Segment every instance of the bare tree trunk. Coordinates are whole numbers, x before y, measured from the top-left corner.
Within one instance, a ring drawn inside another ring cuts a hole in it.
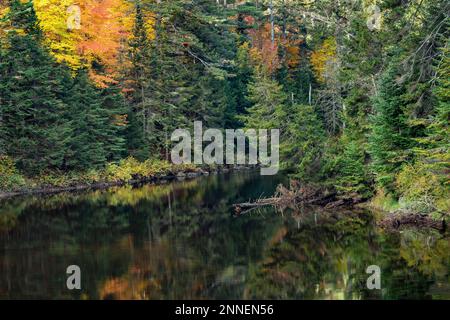
[[[270,0],[270,12],[271,28],[271,39],[273,45],[275,40],[274,27],[274,22],[273,5],[273,0]]]
[[[309,87],[309,99],[308,97],[309,105],[313,104],[312,103],[312,86],[310,82]]]
[[[285,41],[287,38],[287,23],[286,6],[286,0],[284,0],[282,1],[283,15],[283,24],[282,28],[283,38]]]

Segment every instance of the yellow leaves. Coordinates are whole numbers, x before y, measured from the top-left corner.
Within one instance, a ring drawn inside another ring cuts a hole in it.
[[[256,48],[254,47],[250,49],[249,50],[249,57],[250,61],[253,65],[258,66],[263,64],[263,57],[262,53]]]
[[[8,14],[10,10],[8,6],[5,5],[7,4],[0,3],[0,41],[1,43],[1,39],[4,38],[6,31],[7,25],[6,27],[6,22],[3,22],[2,19],[4,19]]]
[[[99,87],[108,87],[111,83],[116,83],[120,54],[126,50],[127,43],[132,35],[132,31],[135,19],[135,9],[133,4],[126,0],[85,0],[81,1],[69,0],[34,0],[35,11],[40,22],[40,26],[45,35],[44,42],[58,62],[66,63],[73,71],[85,66],[89,68],[91,77]],[[146,23],[147,33],[150,39],[154,39],[154,20],[150,12],[144,12]],[[67,10],[75,6],[79,9],[81,16],[79,20],[74,20],[73,14],[79,11]],[[78,23],[74,29],[73,25],[74,21]],[[0,6],[0,14],[3,12]],[[101,68],[93,67],[101,65]]]
[[[11,10],[7,4],[8,3],[0,3],[0,43],[4,42],[8,33],[14,31],[16,34],[23,35],[25,34],[25,30],[12,25],[9,15]],[[9,45],[5,43],[3,43],[7,46]],[[21,0],[23,1],[21,2],[27,2],[25,1]]]
[[[405,165],[396,177],[396,186],[398,191],[401,195],[403,202],[411,208],[420,209],[420,212],[428,212],[436,210],[436,209],[441,212],[449,212],[450,208],[450,201],[448,197],[448,187],[445,183],[435,167],[431,164],[420,162],[418,162],[413,165]]]
[[[2,3],[0,3],[0,19],[4,18],[8,13],[10,11],[9,7]]]
[[[120,127],[124,127],[128,125],[128,115],[113,115],[113,124]]]
[[[44,44],[59,63],[65,63],[74,71],[87,66],[91,79],[100,87],[106,87],[115,84],[119,70],[119,60],[127,49],[128,42],[132,36],[132,32],[135,20],[135,8],[133,2],[126,0],[34,0],[33,4],[39,23],[40,27],[44,34]],[[0,0],[0,42],[5,37],[8,30],[13,30],[20,34],[25,32],[12,27],[7,21],[1,21],[7,15],[10,9],[8,3]],[[147,11],[143,10],[147,35],[151,41],[155,36],[154,27],[154,15]],[[126,59],[122,59],[121,64],[126,64]],[[27,3],[30,0],[22,0]]]
[[[334,38],[330,37],[330,38],[326,39],[318,49],[311,54],[311,61],[312,67],[317,78],[321,82],[325,82],[326,78],[330,75],[329,71],[333,69],[333,65],[336,64],[336,42]]]
[[[67,8],[73,4],[73,0],[34,0],[34,5],[37,16],[40,22],[40,27],[46,36],[44,41],[58,62],[65,62],[73,69],[78,69],[83,65],[81,57],[77,54],[77,45],[81,38],[79,33],[69,31],[67,23],[68,17]]]

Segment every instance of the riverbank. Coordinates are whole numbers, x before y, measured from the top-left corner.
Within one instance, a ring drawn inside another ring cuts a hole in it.
[[[0,186],[6,186],[5,181],[9,182],[9,189],[0,190],[0,200],[24,195],[55,194],[65,192],[74,192],[90,190],[101,190],[117,186],[136,185],[144,183],[152,183],[157,184],[175,180],[191,179],[221,172],[236,171],[253,168],[248,166],[186,165],[175,165],[165,161],[151,160],[140,162],[134,158],[130,157],[115,163],[110,163],[103,169],[84,172],[49,172],[32,178],[24,177],[10,164],[5,165],[5,160],[1,163],[3,169],[0,173]],[[327,210],[333,210],[344,207],[363,207],[383,213],[379,223],[384,227],[397,229],[403,225],[431,226],[439,230],[445,230],[446,226],[445,215],[429,213],[425,215],[423,211],[414,211],[411,207],[403,208],[396,202],[389,198],[377,196],[369,199],[365,199],[356,196],[345,198],[338,196],[336,192],[326,191],[324,194],[322,188],[317,189],[301,188],[294,192],[282,187],[281,194],[278,188],[277,195],[284,195],[284,207],[289,207],[290,203],[305,202],[309,205],[318,205]],[[271,205],[273,201],[281,198],[270,198],[263,201],[270,200],[267,204],[257,202],[249,206]],[[304,192],[299,196],[298,191]],[[240,213],[243,208],[238,208]]]
[[[52,196],[28,196],[9,199],[0,209],[0,245],[3,249],[0,260],[4,272],[0,278],[0,298],[21,299],[171,299],[278,298],[303,298],[318,299],[342,297],[342,291],[353,292],[345,297],[359,297],[367,292],[365,281],[357,285],[343,281],[350,276],[354,279],[365,279],[367,266],[375,264],[383,267],[383,288],[403,298],[430,297],[430,291],[437,297],[447,297],[450,291],[447,285],[450,248],[449,239],[431,230],[406,230],[401,233],[384,232],[374,224],[373,212],[365,210],[304,210],[300,212],[286,212],[282,215],[271,208],[238,217],[231,216],[231,203],[270,195],[280,183],[286,183],[285,175],[261,176],[257,169],[226,174],[212,174],[180,183],[146,184],[139,187],[123,186],[97,192],[68,192]],[[82,292],[66,289],[60,284],[67,266],[77,263],[82,269]],[[377,290],[378,297],[393,298],[383,290]],[[324,283],[333,291],[314,289]],[[342,273],[346,261],[352,262],[348,272]]]
[[[359,207],[381,213],[377,218],[377,225],[384,229],[395,230],[399,230],[404,227],[414,226],[420,228],[429,228],[444,232],[446,231],[448,217],[445,213],[434,211],[435,212],[416,211],[412,208],[402,207],[400,205],[388,207],[388,206],[381,207],[375,200],[380,198],[363,198],[356,195],[348,195],[338,194],[333,188],[329,189],[310,185],[303,185],[298,181],[292,180],[288,189],[282,185],[278,186],[273,196],[268,198],[261,198],[254,201],[233,204],[235,215],[237,216],[245,214],[259,208],[271,206],[279,212],[283,212],[287,209],[301,213],[307,206],[313,210],[318,209],[323,212],[334,212],[337,210],[353,210]],[[395,208],[395,210],[388,210],[391,208]]]
[[[133,185],[143,183],[164,183],[168,181],[175,180],[190,179],[215,173],[252,169],[248,166],[185,165],[174,165],[164,161],[149,160],[142,162],[130,157],[117,163],[109,164],[103,169],[99,170],[93,170],[86,172],[72,172],[68,173],[60,172],[51,172],[30,178],[24,177],[16,172],[14,168],[9,168],[9,176],[16,178],[10,179],[18,184],[12,185],[7,189],[0,190],[0,199],[4,199],[24,195],[47,194],[55,194],[55,193],[105,189],[116,186]]]

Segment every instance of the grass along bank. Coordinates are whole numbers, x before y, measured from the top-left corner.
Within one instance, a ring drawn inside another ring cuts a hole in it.
[[[27,177],[20,172],[15,166],[13,161],[8,157],[2,156],[0,159],[0,198],[5,198],[23,194],[44,193],[53,193],[67,191],[73,191],[93,188],[94,189],[105,188],[113,186],[144,182],[155,182],[175,178],[191,178],[219,171],[228,171],[229,169],[225,167],[202,165],[203,166],[192,165],[175,165],[166,161],[156,160],[148,160],[141,162],[131,156],[116,163],[109,163],[102,169],[79,172],[72,171],[68,172],[56,171],[47,172],[33,177]]]

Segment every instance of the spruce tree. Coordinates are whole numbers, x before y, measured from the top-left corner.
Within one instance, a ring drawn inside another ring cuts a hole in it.
[[[127,148],[126,131],[129,125],[129,121],[128,117],[129,111],[129,107],[119,89],[115,84],[100,90],[99,96],[103,117],[106,122],[102,125],[101,138],[107,161],[117,161],[127,156]]]
[[[148,137],[149,96],[154,94],[149,92],[149,81],[154,78],[151,73],[152,54],[144,20],[144,14],[142,10],[142,4],[139,0],[135,5],[135,18],[133,30],[133,35],[129,43],[129,59],[132,66],[124,73],[124,79],[127,83],[125,87],[128,93],[128,98],[131,107],[129,108],[127,117],[129,124],[126,130],[126,137],[129,154],[137,158],[143,160],[149,157],[150,153]]]
[[[287,105],[277,116],[281,131],[281,149],[282,167],[286,170],[292,172],[294,176],[304,181],[317,181],[320,177],[321,172],[323,152],[325,145],[324,143],[326,135],[321,122],[313,106],[307,105],[293,104],[295,105]]]
[[[411,147],[411,141],[407,124],[407,116],[402,108],[402,94],[404,94],[404,87],[396,82],[397,76],[397,66],[394,60],[382,77],[379,87],[379,93],[374,102],[375,113],[372,124],[372,131],[369,140],[369,151],[373,161],[372,168],[376,176],[377,182],[383,187],[393,190],[393,182],[395,178],[395,174],[406,159],[408,155],[405,151]]]
[[[248,99],[252,106],[245,111],[248,113],[240,117],[247,128],[260,129],[266,129],[277,128],[280,123],[276,115],[281,113],[286,101],[286,96],[281,85],[278,84],[276,80],[271,79],[266,70],[262,67],[257,67],[251,81],[248,85]]]
[[[23,4],[19,1],[11,1],[11,7],[10,18],[15,26],[27,32],[22,36],[15,31],[11,32],[8,39],[8,47],[2,54],[0,62],[0,87],[2,123],[1,136],[6,153],[15,159],[19,168],[23,170],[28,174],[36,174],[41,172],[45,169],[60,168],[63,163],[71,130],[69,124],[64,118],[67,107],[61,98],[64,94],[64,88],[63,80],[67,72],[66,68],[57,64],[47,51],[42,48],[39,43],[41,34],[37,27],[36,16],[31,2]]]
[[[73,82],[72,88],[68,91],[67,100],[67,104],[70,108],[67,116],[70,121],[72,132],[69,144],[69,151],[66,155],[65,165],[71,169],[81,170],[91,168],[97,168],[106,162],[106,152],[103,138],[105,134],[106,125],[108,120],[106,114],[102,108],[99,94],[96,89],[90,82],[86,71],[83,70],[78,73]]]

